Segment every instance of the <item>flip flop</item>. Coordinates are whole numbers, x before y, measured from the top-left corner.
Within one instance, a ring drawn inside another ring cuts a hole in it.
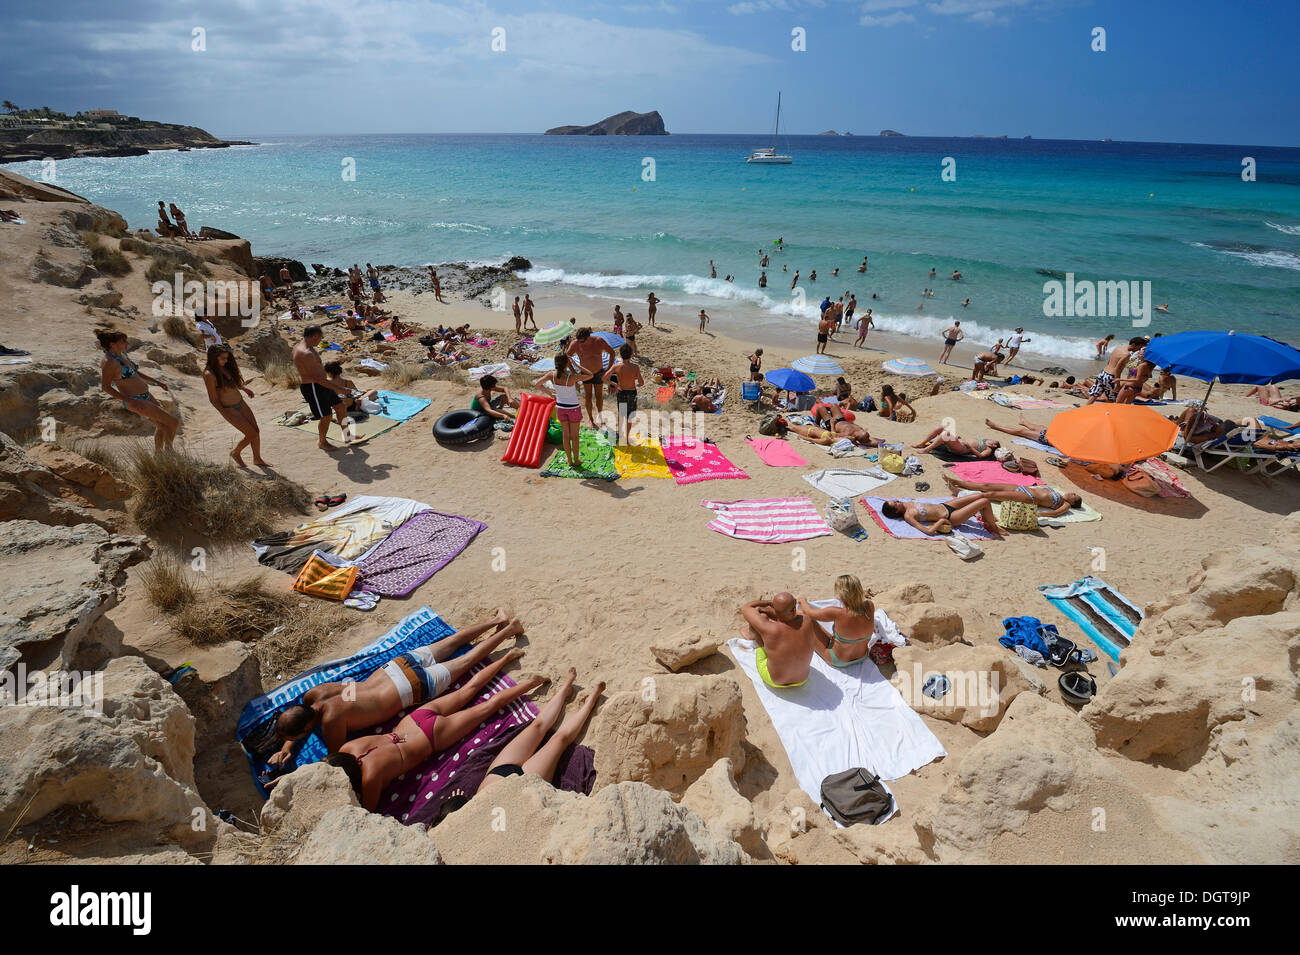
[[[1048,463],[1059,468],[1063,468],[1067,462],[1058,457],[1050,456],[1045,459],[1047,463]]]
[[[347,498],[347,494],[340,494],[342,495],[332,496],[328,498],[328,507],[335,507],[345,502]]]
[[[313,503],[321,513],[330,507],[331,497],[323,495],[316,498]]]

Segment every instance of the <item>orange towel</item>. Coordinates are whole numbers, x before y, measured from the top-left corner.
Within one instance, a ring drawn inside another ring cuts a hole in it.
[[[666,403],[672,399],[676,389],[675,385],[671,385],[658,388],[655,400],[659,403]]]

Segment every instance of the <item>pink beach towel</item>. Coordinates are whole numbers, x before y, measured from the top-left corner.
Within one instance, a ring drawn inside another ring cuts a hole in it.
[[[717,447],[694,438],[671,437],[661,442],[665,459],[676,483],[682,485],[717,479],[748,479],[748,474],[725,457]]]
[[[959,462],[948,467],[949,471],[956,477],[964,481],[987,483],[1003,483],[1021,486],[1031,486],[1043,483],[1040,479],[1004,469],[998,461],[978,461],[976,462]]]
[[[764,464],[773,467],[808,467],[808,462],[795,451],[785,440],[776,438],[746,438],[747,443],[754,449]]]
[[[804,498],[745,500],[726,502],[703,500],[701,506],[717,511],[717,517],[706,526],[710,529],[734,538],[766,543],[789,542],[830,535],[832,531],[824,522],[810,499]]]

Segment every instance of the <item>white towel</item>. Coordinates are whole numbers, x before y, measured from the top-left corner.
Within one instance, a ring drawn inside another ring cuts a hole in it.
[[[896,476],[877,467],[865,469],[841,468],[826,468],[803,475],[803,479],[818,490],[834,498],[856,498],[867,494],[893,480]]]
[[[800,687],[774,691],[763,682],[757,671],[753,642],[736,637],[727,642],[732,654],[751,680],[786,750],[800,788],[818,805],[822,780],[831,774],[860,766],[871,770],[884,779],[897,779],[947,754],[942,744],[869,659],[844,669],[834,668],[814,654],[808,681]]]

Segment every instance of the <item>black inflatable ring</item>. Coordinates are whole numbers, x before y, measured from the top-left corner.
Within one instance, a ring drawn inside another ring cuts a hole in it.
[[[433,426],[433,433],[437,441],[446,444],[464,444],[493,436],[493,423],[495,419],[491,416],[474,410],[465,409],[450,412],[439,418]]]

